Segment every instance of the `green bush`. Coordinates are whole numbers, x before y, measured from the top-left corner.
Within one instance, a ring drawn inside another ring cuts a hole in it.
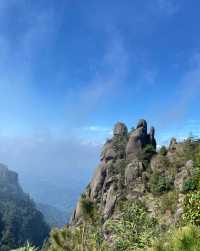
[[[114,244],[112,248],[113,251],[132,251],[145,248],[146,246],[150,245],[151,241],[155,237],[157,229],[157,224],[154,218],[150,218],[144,206],[139,202],[129,202],[124,204],[122,211],[122,213],[118,219],[109,220],[106,225],[106,230],[113,235]]]
[[[165,176],[163,176],[158,172],[156,171],[151,175],[150,180],[150,191],[154,194],[158,194],[168,191],[172,188],[172,186],[171,182],[169,178]]]
[[[174,190],[175,191],[171,191],[165,194],[163,194],[162,198],[161,196],[160,209],[161,207],[161,212],[164,213],[167,211],[165,210],[169,210],[173,213],[175,213],[177,203],[178,199],[178,193]]]
[[[156,154],[156,151],[154,147],[152,146],[154,145],[149,144],[145,146],[139,154],[138,159],[139,157],[139,160],[143,162],[146,167],[147,167],[152,157],[152,156]]]
[[[160,149],[159,153],[164,156],[166,156],[167,152],[167,148],[164,146],[163,145]]]
[[[191,223],[200,226],[200,191],[195,191],[197,192],[188,193],[185,198],[183,208],[183,213],[182,218],[183,216],[183,221],[187,223]]]
[[[35,247],[30,245],[28,241],[26,245],[26,246],[20,248],[15,250],[10,250],[13,251],[37,251],[39,250]]]
[[[185,180],[183,184],[182,191],[185,192],[192,191],[196,189],[198,184],[196,179],[192,178],[188,178],[190,179]]]
[[[109,251],[108,245],[104,242],[103,235],[101,230],[101,226],[92,225],[86,224],[88,225],[80,224],[80,225],[75,227],[69,228],[71,227],[65,227],[61,229],[54,229],[51,231],[50,238],[44,249],[46,251]]]
[[[167,234],[168,235],[164,237],[153,244],[153,247],[150,248],[149,251],[199,251],[200,249],[200,228],[195,226],[187,226],[177,229],[176,229]]]
[[[95,206],[93,202],[89,199],[83,196],[82,197],[80,201],[81,211],[83,215],[84,218],[87,219],[94,219],[95,215]]]

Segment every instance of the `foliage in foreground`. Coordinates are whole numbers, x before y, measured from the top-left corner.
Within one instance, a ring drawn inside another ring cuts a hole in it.
[[[150,218],[144,206],[139,202],[131,202],[125,203],[121,212],[119,219],[115,219],[109,220],[106,224],[103,229],[99,219],[94,217],[94,208],[89,202],[84,200],[82,204],[83,208],[82,209],[85,215],[85,222],[78,226],[72,228],[66,227],[60,230],[55,229],[51,232],[51,236],[49,245],[47,248],[48,251],[107,251],[127,251],[142,250],[151,243],[153,238],[156,234],[157,225],[154,219]],[[110,246],[108,246],[104,238],[103,234],[103,230],[108,234],[108,239],[111,234],[112,238],[110,242]]]
[[[122,211],[122,213],[118,219],[114,220],[110,220],[107,224],[107,230],[112,233],[113,237],[114,244],[112,250],[117,251],[132,251],[140,249],[143,250],[146,246],[150,245],[157,232],[157,224],[154,218],[150,218],[147,212],[145,207],[139,202],[135,202],[133,203],[129,202],[124,204]]]
[[[81,211],[83,218],[83,222],[79,226],[73,227],[69,227],[67,226],[61,229],[52,229],[49,241],[45,250],[50,251],[105,251],[109,250],[107,245],[104,240],[102,230],[102,226],[101,226],[97,211],[95,205],[91,201],[84,197],[82,197],[81,202]]]
[[[38,249],[36,247],[32,246],[27,242],[26,246],[20,248],[15,250],[10,250],[13,251],[38,251]]]
[[[151,251],[199,251],[200,249],[200,228],[196,226],[192,225],[188,226],[187,226],[171,231],[169,234],[158,241],[154,243],[153,247],[148,250]]]

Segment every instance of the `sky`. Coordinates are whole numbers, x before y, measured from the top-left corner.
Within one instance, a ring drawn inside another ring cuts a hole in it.
[[[83,184],[87,183],[95,166],[98,162],[99,148],[106,138],[111,136],[113,125],[118,121],[124,121],[129,128],[134,127],[140,118],[145,118],[150,125],[154,125],[156,129],[156,135],[159,145],[167,144],[172,136],[182,139],[189,135],[200,136],[200,114],[199,110],[200,86],[200,34],[199,29],[200,17],[199,13],[200,1],[174,0],[112,0],[108,1],[87,0],[83,1],[73,0],[0,0],[0,160],[19,172],[23,183],[27,190],[34,194],[37,180],[44,182],[44,173],[49,169],[49,179],[53,184],[58,183],[64,173],[81,172],[84,178]],[[30,172],[33,179],[27,181],[27,177]],[[55,164],[58,175],[55,181]],[[73,183],[78,183],[75,175]]]

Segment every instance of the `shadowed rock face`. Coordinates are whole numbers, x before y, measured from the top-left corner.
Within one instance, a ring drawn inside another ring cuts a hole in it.
[[[103,147],[100,157],[100,160],[104,162],[108,162],[107,161],[125,157],[125,146],[127,142],[128,132],[126,125],[120,122],[118,122],[115,126],[113,130],[113,138],[107,141]]]
[[[154,137],[155,133],[155,129],[152,127],[151,127],[149,135],[147,132],[147,124],[146,120],[142,119],[138,122],[138,123],[137,127],[130,135],[128,143],[126,147],[126,155],[127,159],[132,159],[136,158],[141,151],[145,146],[149,144],[153,146],[156,150],[156,141]]]
[[[152,126],[149,133],[147,131],[147,124],[146,120],[142,119],[138,122],[136,129],[128,136],[128,130],[125,124],[121,122],[119,122],[114,126],[112,139],[107,140],[101,152],[100,157],[101,162],[98,166],[91,182],[85,193],[85,196],[92,201],[97,204],[103,219],[105,221],[112,215],[116,202],[122,195],[123,191],[122,187],[126,187],[127,190],[134,190],[134,196],[137,196],[145,191],[145,186],[143,181],[146,177],[143,173],[145,170],[143,163],[138,159],[138,155],[146,145],[151,144],[156,150],[156,141],[154,137],[155,130]],[[81,221],[80,202],[78,202],[77,207],[72,217],[72,224],[75,224]]]
[[[112,234],[108,233],[105,227],[108,220],[113,220],[120,219],[122,207],[126,207],[127,203],[133,203],[138,200],[142,202],[145,206],[149,215],[156,218],[156,220],[162,229],[168,229],[172,224],[175,225],[179,222],[183,209],[183,203],[185,196],[185,182],[190,181],[194,171],[194,166],[192,156],[200,145],[200,140],[191,146],[191,141],[186,141],[177,143],[175,139],[172,139],[169,147],[165,149],[164,154],[161,150],[156,152],[155,130],[152,126],[148,132],[147,122],[143,119],[138,122],[136,128],[127,134],[125,125],[121,123],[117,123],[113,131],[113,135],[112,139],[108,140],[104,146],[101,155],[101,161],[91,182],[82,197],[87,202],[91,203],[97,211],[98,218],[104,227],[102,229],[104,236],[111,235],[107,239],[112,245]],[[83,206],[79,201],[76,209],[73,215],[70,227],[73,227],[80,223],[84,223]],[[185,154],[190,149],[192,154]]]

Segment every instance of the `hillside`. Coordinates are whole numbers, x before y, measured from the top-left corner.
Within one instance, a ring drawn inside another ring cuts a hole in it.
[[[69,215],[66,213],[58,209],[57,208],[50,205],[41,203],[37,203],[36,206],[39,211],[44,215],[45,220],[51,228],[52,227],[61,227],[65,225],[69,220]]]
[[[28,241],[40,247],[47,236],[49,232],[49,227],[45,222],[42,213],[36,209],[34,202],[30,199],[28,195],[24,193],[18,181],[18,176],[16,172],[11,171],[4,165],[0,163],[0,251],[8,251],[12,249],[12,248],[16,248],[24,244]]]
[[[122,123],[117,123],[114,128],[112,139],[107,140],[102,150],[100,157],[100,163],[96,170],[94,176],[82,195],[72,216],[70,225],[60,229],[53,229],[45,250],[50,251],[55,250],[68,251],[79,250],[81,251],[106,250],[122,251],[145,250],[152,248],[151,250],[169,250],[191,251],[200,250],[200,244],[198,240],[200,233],[199,227],[200,223],[199,205],[200,201],[200,141],[191,138],[179,143],[174,139],[172,139],[168,148],[163,146],[159,151],[156,151],[155,129],[152,127],[148,134],[147,122],[144,120],[140,120],[135,128],[128,132],[126,125]],[[174,235],[179,237],[174,239]]]

